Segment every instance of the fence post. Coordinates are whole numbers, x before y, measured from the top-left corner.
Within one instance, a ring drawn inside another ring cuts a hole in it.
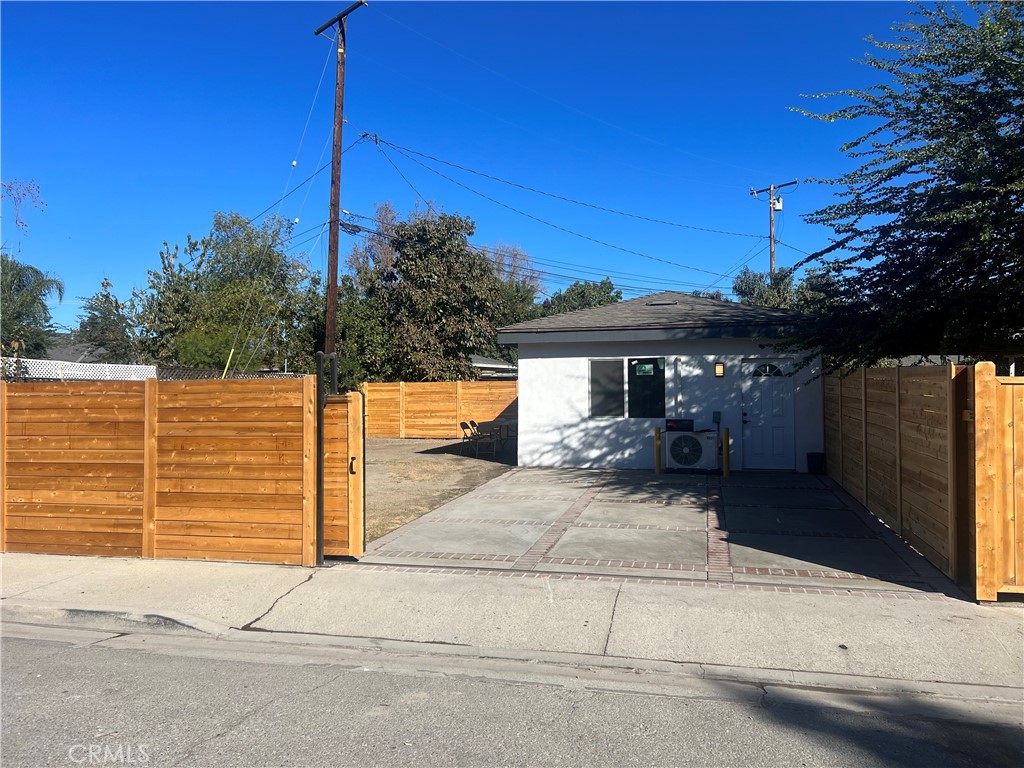
[[[158,455],[158,381],[154,377],[145,380],[144,399],[144,457],[143,476],[144,480],[142,520],[142,548],[141,557],[146,558],[155,558],[155,543]]]
[[[845,442],[844,438],[845,428],[845,419],[843,411],[843,369],[839,368],[837,379],[838,386],[837,391],[838,400],[837,405],[839,419],[839,465],[838,478],[835,478],[838,484],[842,487],[844,486],[845,472]]]
[[[947,484],[949,524],[948,528],[949,572],[950,577],[957,581],[958,569],[957,532],[958,528],[957,505],[958,490],[957,485],[957,415],[958,411],[955,384],[956,368],[951,364],[947,364],[946,396],[947,400]]]
[[[1000,441],[997,400],[999,385],[995,378],[995,365],[990,362],[981,362],[974,366],[975,392],[976,506],[976,598],[981,601],[995,601],[1000,585],[998,581],[998,558],[1003,549],[1002,540],[1002,528],[996,515],[1000,511],[998,464],[1000,456]]]
[[[7,383],[0,378],[0,551],[6,552],[7,519],[6,496],[5,488],[6,484],[7,440],[8,427],[7,418]]]
[[[319,434],[317,427],[318,413],[321,406],[317,401],[317,384],[322,375],[316,376],[304,376],[301,383],[303,423],[302,434],[303,456],[301,525],[301,565],[308,567],[317,566],[317,475],[318,453],[317,449]]]
[[[902,520],[903,509],[902,502],[903,481],[902,476],[902,424],[901,403],[902,367],[896,367],[895,420],[896,428],[895,465],[896,489],[896,534],[903,537]]]
[[[403,381],[399,383],[399,438],[405,438],[406,426],[406,399],[405,382]]]
[[[459,423],[463,421],[468,421],[464,417],[462,405],[462,381],[456,381],[456,394],[455,398],[456,402],[456,417],[451,437],[458,438],[461,434]]]
[[[867,384],[866,367],[861,367],[860,372],[861,384],[862,442],[862,472],[863,504],[866,509],[869,505],[868,498],[868,449],[867,426]]]
[[[348,396],[348,427],[347,442],[349,453],[349,460],[345,468],[347,473],[348,507],[349,555],[358,558],[364,554],[365,536],[364,482],[365,460],[363,449],[364,441],[363,412],[362,393],[352,392]]]

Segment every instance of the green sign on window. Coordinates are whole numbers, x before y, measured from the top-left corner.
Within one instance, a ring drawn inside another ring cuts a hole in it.
[[[638,364],[636,367],[636,375],[641,376],[654,376],[654,364]]]

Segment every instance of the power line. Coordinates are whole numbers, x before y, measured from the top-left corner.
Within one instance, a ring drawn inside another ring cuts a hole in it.
[[[814,254],[801,249],[780,240],[776,240],[777,244],[785,247],[805,255],[809,256],[813,256]]]
[[[462,171],[512,187],[561,201],[637,220],[685,229],[731,236],[752,238],[764,240],[764,235],[729,231],[681,223],[623,211],[549,192],[473,169],[395,144],[377,136],[371,136],[379,147],[382,143],[406,155],[411,154]]]
[[[324,64],[308,114],[305,123],[295,155],[296,162],[301,152],[302,145],[312,117],[317,99],[331,58],[332,50],[328,48]]]
[[[284,248],[282,252],[283,257],[281,263],[270,277],[271,288],[281,269],[289,264],[289,253],[302,244],[311,240],[319,240],[322,236],[324,231],[331,222],[327,221],[296,235],[297,237],[319,228],[318,234],[299,243],[293,243]],[[253,360],[266,339],[269,332],[281,310],[283,302],[278,301],[276,310],[267,324],[258,344],[254,348],[245,365],[246,368]],[[258,319],[262,313],[265,301],[269,298],[269,293],[262,298],[254,315],[252,323],[242,345],[243,349],[248,344],[256,325]],[[241,361],[241,352],[233,370],[237,370]],[[313,269],[307,258],[308,269]],[[294,236],[289,236],[288,241],[293,240]]]
[[[535,277],[552,278],[558,281],[572,281],[598,285],[600,281],[586,274],[540,269],[529,265],[505,266],[494,263],[497,255],[492,248],[475,244],[467,241],[467,247],[471,250],[485,256],[495,269],[507,275],[514,275],[517,270]],[[656,277],[601,270],[590,270],[578,264],[562,263],[592,275],[602,275],[610,279],[614,275],[624,275],[627,280],[651,280],[654,285],[638,285],[633,283],[615,282],[615,288],[628,292],[634,292],[640,295],[664,289],[668,285],[688,286],[692,288],[699,288],[702,284],[683,281],[666,281]],[[366,227],[360,227],[361,234],[387,237],[383,232]],[[349,214],[358,218],[373,220],[369,217],[359,214]],[[530,256],[530,261],[545,264],[543,260]]]
[[[400,150],[396,150],[408,159],[449,182],[497,205],[524,217],[587,241],[628,254],[677,267],[707,274],[718,277],[726,277],[720,273],[657,257],[638,251],[613,244],[584,234],[528,213],[498,200],[452,178],[412,156],[406,155]]]
[[[384,150],[380,143],[376,143],[376,147],[380,153],[388,162],[416,195],[427,207],[428,214],[431,210],[431,203],[423,197],[412,183],[394,162],[388,154]]]
[[[576,263],[539,257],[532,254],[527,254],[530,262],[557,268],[568,267],[582,273],[599,274],[609,277],[624,278],[628,280],[651,281],[654,289],[668,285],[683,286],[695,288],[705,287],[703,283],[679,280],[667,280],[659,276],[613,270],[594,270],[585,265]],[[493,246],[483,246],[468,242],[469,248],[490,254],[495,252]],[[350,217],[376,222],[374,218],[366,215],[349,212]],[[365,227],[360,228],[365,233],[374,234],[381,237],[387,237],[384,233]],[[569,275],[573,279],[580,278],[587,279],[577,275]]]
[[[248,219],[248,223],[251,223],[265,214],[273,208],[281,203],[329,167],[331,163],[326,163],[307,178],[259,213]],[[341,152],[344,154],[366,139],[362,135]]]

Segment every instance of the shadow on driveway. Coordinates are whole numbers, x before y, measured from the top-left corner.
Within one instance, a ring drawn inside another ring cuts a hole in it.
[[[738,473],[730,477],[625,471],[522,468],[498,476],[373,543],[363,562],[400,565],[682,580],[787,587],[803,590],[861,590],[914,593],[940,593],[961,598],[966,597],[943,575],[824,477],[779,473]],[[424,455],[457,454],[461,447],[457,443],[421,450]]]

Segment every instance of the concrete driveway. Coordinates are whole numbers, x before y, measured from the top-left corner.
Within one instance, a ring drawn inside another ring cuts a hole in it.
[[[361,563],[370,566],[398,566],[430,569],[491,571],[505,575],[562,574],[564,578],[631,580],[821,594],[836,591],[925,599],[940,594],[963,596],[953,584],[825,477],[784,473],[737,473],[728,478],[704,475],[654,474],[650,472],[521,468],[506,473],[372,543]]]

